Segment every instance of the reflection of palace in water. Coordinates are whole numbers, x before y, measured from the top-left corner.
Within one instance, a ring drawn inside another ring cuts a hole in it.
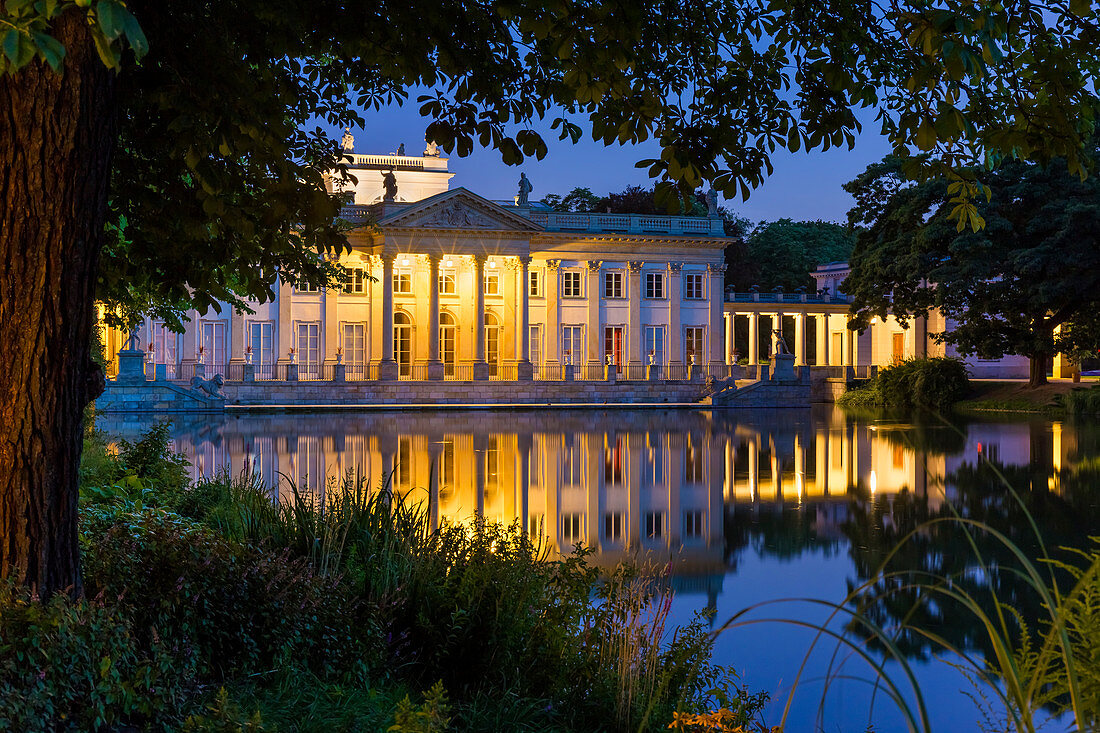
[[[724,568],[724,522],[732,513],[773,511],[797,507],[809,513],[821,534],[836,533],[850,510],[850,495],[896,494],[906,488],[938,504],[943,494],[943,477],[963,462],[985,457],[1009,463],[1026,463],[1039,453],[1056,469],[1068,448],[1059,424],[973,424],[962,433],[943,426],[951,448],[939,449],[909,423],[852,421],[831,405],[811,409],[763,411],[612,410],[384,412],[181,418],[171,429],[176,449],[189,459],[195,479],[222,471],[253,471],[285,494],[290,490],[284,478],[314,490],[324,490],[327,481],[350,472],[367,478],[374,487],[391,474],[394,490],[413,499],[428,499],[433,520],[464,521],[477,513],[492,521],[520,521],[546,537],[555,551],[568,552],[579,541],[595,549],[600,562],[610,563],[638,553],[660,561],[676,555],[679,576],[713,576]],[[148,427],[105,415],[98,425],[108,433],[132,437]]]

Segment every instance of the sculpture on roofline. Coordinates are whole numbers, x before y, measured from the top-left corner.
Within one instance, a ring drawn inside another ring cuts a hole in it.
[[[341,140],[341,148],[346,153],[350,153],[353,151],[354,143],[354,138],[350,131],[349,127],[346,126]]]
[[[397,152],[398,157],[399,156],[405,156],[405,147],[404,143],[400,143]]]
[[[716,190],[712,187],[706,192],[706,199],[708,214],[707,214],[709,218],[714,218],[718,217],[718,195]]]
[[[521,173],[521,177],[519,183],[519,192],[516,201],[517,206],[524,207],[529,206],[529,195],[533,190],[533,186],[524,173]]]
[[[385,193],[383,199],[384,202],[395,202],[398,188],[396,178],[392,168],[383,174],[382,180]]]
[[[440,157],[440,151],[438,145],[433,141],[426,140],[426,147],[424,153],[424,157]]]

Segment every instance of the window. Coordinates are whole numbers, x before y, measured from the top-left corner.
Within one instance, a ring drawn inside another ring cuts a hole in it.
[[[622,272],[604,272],[604,290],[603,294],[605,298],[623,298],[623,276]]]
[[[542,282],[541,272],[534,270],[530,270],[528,274],[529,282],[529,297],[543,297]]]
[[[685,299],[696,299],[698,300],[705,299],[705,279],[703,273],[685,273],[683,278],[684,296]]]
[[[625,328],[621,326],[607,326],[605,330],[604,358],[605,364],[610,356],[611,363],[620,368],[623,364],[625,333]]]
[[[438,293],[444,295],[451,295],[456,294],[457,290],[456,285],[456,274],[454,270],[440,270],[438,278]]]
[[[685,329],[685,354],[688,358],[689,363],[701,364],[705,362],[705,327],[699,326],[690,326]]]
[[[178,345],[179,335],[169,330],[164,322],[156,321],[151,324],[151,345],[153,362],[158,365],[165,364],[165,373],[167,378],[175,378],[178,358]]]
[[[312,285],[305,283],[298,283],[294,289],[295,293],[300,294],[315,294],[319,293],[319,289]]]
[[[583,515],[578,513],[562,514],[561,521],[562,525],[561,532],[563,540],[570,542],[577,542],[582,538],[583,526]]]
[[[581,271],[566,271],[562,273],[562,290],[561,295],[565,298],[579,298],[583,297],[583,280]]]
[[[251,349],[251,358],[257,376],[270,378],[272,374],[272,366],[275,360],[273,333],[273,324],[269,322],[250,322],[248,326],[248,345]]]
[[[393,292],[396,294],[412,294],[412,275],[410,270],[400,270],[393,273]]]
[[[645,514],[645,537],[652,539],[661,538],[664,534],[664,518],[663,513],[657,512],[650,512]]]
[[[537,325],[533,325],[529,327],[529,359],[533,364],[537,365],[541,364],[542,360],[541,327]]]
[[[343,325],[342,342],[343,358],[345,363],[354,366],[361,366],[366,363],[366,329],[365,324],[346,323]]]
[[[486,272],[484,276],[484,291],[485,295],[500,295],[500,277],[498,272]]]
[[[604,538],[610,541],[615,542],[621,541],[623,537],[623,513],[606,513],[604,516]]]
[[[562,364],[579,364],[584,362],[585,347],[583,340],[583,326],[563,326],[562,333]]]
[[[705,516],[703,511],[699,510],[684,511],[684,517],[683,537],[688,538],[696,539],[703,537],[705,532]]]
[[[201,323],[201,328],[199,348],[201,349],[202,362],[208,365],[207,375],[215,374],[218,369],[224,370],[226,362],[226,323],[222,321],[206,321]]]
[[[664,335],[664,326],[645,326],[645,346],[647,363],[652,363],[658,365],[664,364],[664,353],[663,349]]]
[[[498,318],[493,313],[486,313],[484,322],[485,346],[485,357],[488,364],[490,376],[497,376],[499,372],[500,360],[500,336],[501,330]]]
[[[412,356],[412,324],[409,315],[400,311],[393,315],[393,356],[398,365],[400,376],[411,376]]]
[[[366,290],[367,275],[366,271],[360,268],[351,268],[346,270],[345,277],[344,292],[348,294],[364,294]]]
[[[444,376],[454,376],[456,351],[456,340],[457,328],[454,316],[446,312],[442,312],[439,319],[439,353],[444,365]]]
[[[663,299],[666,297],[665,290],[665,274],[660,272],[650,272],[646,274],[646,293],[645,297],[649,299]]]
[[[319,334],[319,323],[298,323],[297,328],[297,338],[296,351],[300,376],[314,376],[318,374],[320,361]]]

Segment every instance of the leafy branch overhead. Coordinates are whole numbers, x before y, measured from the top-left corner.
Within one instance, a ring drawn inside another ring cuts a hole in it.
[[[38,59],[60,69],[65,51],[50,32],[62,13],[85,13],[104,64],[119,69],[121,126],[114,162],[109,239],[100,270],[99,297],[124,321],[151,307],[170,317],[185,301],[201,308],[272,297],[273,276],[319,284],[329,276],[312,253],[337,253],[347,242],[333,221],[339,205],[318,171],[343,170],[339,150],[320,127],[364,126],[364,110],[408,101],[412,88],[429,137],[449,153],[470,154],[476,145],[495,147],[510,165],[547,155],[547,142],[532,125],[543,122],[563,141],[587,135],[610,146],[657,141],[660,156],[639,163],[656,181],[656,204],[674,211],[707,181],[727,197],[747,197],[771,172],[775,152],[852,147],[869,109],[911,177],[949,180],[954,226],[976,230],[984,223],[978,209],[986,194],[976,172],[1014,156],[1043,163],[1061,157],[1075,176],[1089,167],[1081,145],[1096,123],[1095,84],[1100,36],[1096,5],[1089,1],[1013,3],[824,1],[811,7],[794,0],[677,3],[544,0],[355,2],[339,0],[250,0],[228,6],[172,0],[8,0],[2,16],[3,71],[13,73]]]

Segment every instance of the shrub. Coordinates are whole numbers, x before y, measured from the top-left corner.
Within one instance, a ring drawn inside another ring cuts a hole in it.
[[[141,499],[147,503],[170,505],[187,489],[189,482],[186,458],[169,450],[168,423],[158,423],[136,442],[121,440],[115,446],[117,452],[111,453],[105,435],[92,430],[85,439],[81,459],[80,481],[82,498],[87,502],[112,502],[119,499]]]
[[[171,719],[182,704],[184,680],[163,644],[137,645],[130,623],[115,610],[87,600],[71,601],[60,593],[44,604],[4,581],[0,585],[0,729],[25,731],[92,730],[123,724],[140,725]]]
[[[869,385],[861,389],[849,390],[836,401],[844,407],[883,407],[944,409],[963,399],[969,391],[968,374],[964,363],[957,359],[944,357],[913,358],[881,369]]]
[[[316,574],[305,559],[293,557],[288,551],[260,549],[222,537],[193,522],[161,509],[123,507],[85,512],[81,539],[85,557],[86,586],[131,621],[139,644],[149,647],[159,639],[168,640],[181,668],[200,679],[264,672],[274,669],[308,669],[327,676],[378,665],[380,632],[364,603],[336,579]]]

